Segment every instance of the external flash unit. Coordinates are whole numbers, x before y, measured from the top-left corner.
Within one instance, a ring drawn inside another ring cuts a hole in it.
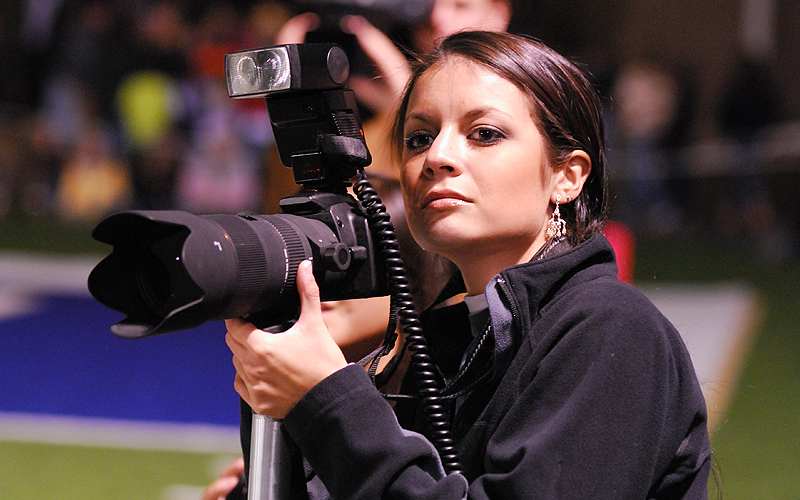
[[[243,98],[260,97],[282,91],[295,90],[322,90],[339,88],[343,86],[349,75],[349,61],[344,51],[339,45],[321,44],[294,44],[229,53],[225,58],[225,67],[228,95],[233,98]]]

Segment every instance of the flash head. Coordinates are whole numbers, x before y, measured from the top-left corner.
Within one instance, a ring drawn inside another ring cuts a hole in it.
[[[296,182],[310,188],[328,190],[343,189],[359,168],[368,166],[371,162],[371,156],[367,148],[353,90],[343,88],[349,75],[349,61],[343,49],[334,43],[311,43],[307,44],[289,44],[230,53],[225,56],[226,78],[229,96],[235,98],[264,96],[276,144],[283,164],[292,169]]]
[[[341,88],[349,77],[349,61],[344,51],[339,45],[328,43],[312,43],[310,44],[290,44],[242,51],[226,54],[225,59],[225,70],[228,95],[233,98],[253,98],[290,90],[321,90]]]

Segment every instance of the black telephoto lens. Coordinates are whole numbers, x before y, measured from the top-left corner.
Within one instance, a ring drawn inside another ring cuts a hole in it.
[[[322,300],[342,300],[388,294],[385,273],[375,258],[371,233],[362,209],[349,195],[318,193],[285,199],[286,207],[304,214],[253,215],[239,214],[196,215],[179,211],[131,211],[112,214],[101,221],[91,234],[95,239],[113,246],[112,252],[93,269],[88,280],[89,291],[101,303],[126,315],[124,319],[111,327],[112,333],[125,338],[136,338],[194,328],[208,321],[242,317],[262,328],[285,324],[299,315],[299,298],[296,286],[296,270],[303,260],[311,260]]]

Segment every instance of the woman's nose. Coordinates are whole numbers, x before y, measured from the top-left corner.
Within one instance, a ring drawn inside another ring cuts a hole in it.
[[[452,174],[459,172],[458,164],[460,147],[457,139],[457,134],[446,131],[441,131],[437,136],[431,145],[427,152],[425,160],[425,171],[430,177],[439,173]]]

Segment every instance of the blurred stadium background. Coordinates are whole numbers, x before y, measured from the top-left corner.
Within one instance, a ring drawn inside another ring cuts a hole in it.
[[[271,144],[262,102],[228,100],[219,80],[224,52],[267,44],[298,2],[145,0],[8,0],[0,7],[0,499],[193,499],[237,453],[238,399],[232,388],[233,373],[221,323],[211,323],[195,330],[133,342],[111,336],[107,326],[121,318],[90,299],[84,277],[108,249],[90,238],[91,229],[105,212],[119,208],[176,208],[196,212],[252,210],[275,213],[285,172],[265,167]],[[800,43],[800,3],[790,0],[576,0],[572,2],[514,0],[513,29],[536,36],[588,67],[606,100],[612,176],[612,218],[634,234],[633,279],[680,329],[697,364],[711,413],[711,429],[722,499],[800,499],[796,462],[800,452],[800,280],[800,195]]]

